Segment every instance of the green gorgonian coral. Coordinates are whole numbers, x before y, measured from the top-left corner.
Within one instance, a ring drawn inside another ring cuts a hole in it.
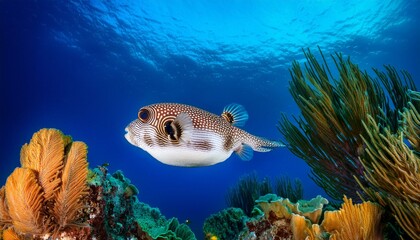
[[[370,184],[363,173],[365,169],[359,158],[365,153],[366,144],[362,139],[367,133],[363,123],[368,121],[370,115],[377,122],[383,126],[388,126],[391,132],[397,131],[401,117],[398,112],[408,106],[409,98],[406,93],[410,89],[416,90],[413,81],[408,73],[403,71],[399,74],[392,66],[386,66],[386,72],[375,70],[376,78],[371,77],[366,71],[361,71],[357,65],[339,54],[332,57],[339,76],[333,76],[321,52],[324,65],[318,62],[313,54],[309,50],[304,52],[307,61],[302,68],[298,62],[294,62],[291,71],[290,91],[301,112],[302,116],[293,121],[283,114],[278,128],[288,143],[288,148],[297,156],[305,160],[308,165],[312,168],[311,177],[332,199],[340,200],[344,194],[353,199],[359,199],[357,192],[363,192],[354,175],[364,187]]]
[[[410,238],[416,239],[420,233],[420,225],[418,220],[420,216],[420,159],[419,155],[420,145],[420,93],[416,91],[413,80],[407,72],[403,71],[399,73],[391,66],[386,66],[386,73],[375,69],[376,79],[361,71],[354,63],[338,54],[333,58],[339,74],[337,78],[333,77],[323,55],[324,65],[320,64],[308,50],[305,54],[307,61],[303,72],[298,62],[294,62],[291,72],[290,92],[301,110],[303,117],[295,119],[298,125],[293,124],[284,114],[281,120],[279,129],[289,143],[288,147],[296,155],[305,160],[312,169],[312,179],[333,198],[338,200],[343,194],[355,199],[369,199],[377,202],[387,209],[386,213],[393,217],[398,224]]]
[[[366,145],[366,154],[360,159],[365,169],[364,176],[369,182],[368,187],[360,184],[364,192],[371,199],[379,203],[383,206],[389,209],[398,224],[412,239],[416,239],[420,234],[420,154],[419,150],[420,116],[419,112],[420,108],[420,103],[418,97],[420,93],[410,92],[414,97],[407,108],[401,113],[402,118],[401,123],[400,130],[394,134],[386,127],[381,130],[381,126],[377,124],[373,118],[369,118],[369,121],[365,125],[366,130],[369,134],[363,138]]]

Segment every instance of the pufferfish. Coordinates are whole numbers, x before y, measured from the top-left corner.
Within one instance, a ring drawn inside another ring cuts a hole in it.
[[[237,127],[244,125],[248,118],[248,115],[244,107],[238,104],[231,104],[225,107],[220,116],[192,106],[175,103],[158,103],[142,107],[138,113],[138,118],[133,121],[125,128],[126,132],[125,137],[130,143],[144,150],[156,159],[162,163],[175,166],[191,167],[210,166],[225,161],[234,151],[242,160],[250,160],[253,156],[253,151],[264,152],[270,151],[274,148],[284,146],[283,144],[277,141],[272,141],[255,136]]]

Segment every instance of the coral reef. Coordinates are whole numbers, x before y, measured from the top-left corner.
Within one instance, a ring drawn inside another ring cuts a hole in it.
[[[292,182],[289,178],[285,176],[275,179],[273,188],[271,183],[268,178],[264,178],[263,181],[259,181],[256,173],[252,173],[241,177],[237,184],[233,187],[230,188],[226,195],[226,202],[229,207],[240,208],[243,210],[246,215],[251,216],[255,203],[255,202],[259,197],[269,193],[274,193],[285,198],[288,198],[292,201],[296,202],[303,197],[303,189],[301,181],[296,178],[293,185]]]
[[[294,204],[286,199],[281,198],[273,194],[269,194],[261,197],[257,200],[258,204],[263,210],[263,214],[253,218],[246,219],[246,226],[239,235],[239,239],[290,239],[301,240],[306,239],[310,240],[339,239],[383,239],[380,225],[381,221],[382,210],[379,205],[369,202],[364,202],[360,204],[353,204],[351,199],[344,197],[344,202],[340,210],[324,212],[322,223],[320,225],[321,216],[323,212],[324,204],[327,204],[327,200],[319,196],[309,201],[301,200],[297,202],[307,203],[304,210],[298,204]]]
[[[328,200],[318,195],[317,197],[310,200],[299,200],[295,203],[290,202],[289,199],[280,197],[274,194],[267,194],[267,195],[260,197],[256,202],[263,211],[265,216],[269,216],[273,215],[277,218],[284,218],[291,219],[292,214],[297,214],[305,217],[309,220],[314,223],[318,223],[320,219],[324,205],[328,204]]]
[[[42,129],[32,137],[30,143],[23,146],[21,152],[21,167],[14,170],[7,180],[6,185],[0,189],[0,239],[148,239],[158,239],[191,240],[196,239],[189,227],[185,224],[180,224],[176,218],[167,220],[159,210],[137,200],[138,189],[119,171],[111,175],[104,166],[88,170],[86,145],[81,142],[72,142],[71,138],[62,134],[58,129]]]
[[[111,175],[103,165],[90,171],[89,176],[89,185],[91,189],[90,200],[91,217],[88,221],[90,226],[92,226],[93,235],[99,239],[158,239],[191,240],[196,239],[195,236],[186,224],[180,224],[176,218],[166,219],[157,208],[152,208],[148,205],[138,201],[136,194],[138,191],[123,174],[122,171],[117,171]]]
[[[216,214],[212,214],[209,218],[207,218],[204,224],[203,229],[206,239],[237,239],[240,232],[244,229],[245,225],[245,221],[247,217],[243,211],[239,208],[228,208],[221,211]]]

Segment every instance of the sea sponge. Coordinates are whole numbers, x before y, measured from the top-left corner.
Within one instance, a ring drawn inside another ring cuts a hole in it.
[[[322,214],[322,210],[324,205],[329,203],[327,199],[319,195],[315,198],[310,199],[312,200],[299,200],[296,204],[296,213],[300,215],[304,216],[312,222],[310,223],[318,223],[320,219]]]
[[[323,232],[318,224],[313,224],[307,219],[303,216],[297,215],[298,214],[293,214],[290,222],[293,234],[293,239],[295,240],[299,240],[303,239],[308,240],[320,240],[327,239],[326,234],[327,236],[327,234]]]
[[[292,213],[297,211],[296,205],[290,202],[289,199],[280,197],[275,194],[267,194],[254,201],[260,206],[263,211],[265,216],[267,218],[274,215],[275,217],[279,219],[284,218],[289,219],[292,217]]]
[[[29,144],[22,145],[20,162],[22,167],[18,168],[8,177],[4,190],[0,190],[0,222],[0,226],[6,229],[4,236],[12,229],[17,235],[38,236],[42,234],[56,236],[66,229],[77,227],[82,219],[82,211],[85,205],[82,199],[89,192],[86,183],[88,169],[86,144],[79,142],[72,142],[70,137],[64,135],[61,131],[54,129],[42,129],[34,134]]]
[[[293,213],[303,216],[310,220],[313,223],[318,223],[321,217],[322,213],[323,205],[328,204],[328,200],[324,198],[319,195],[315,198],[308,201],[306,200],[300,200],[296,203],[292,203],[286,198],[281,198],[274,194],[268,194],[261,197],[256,201],[259,205],[263,211],[266,217],[273,216],[273,215],[278,219],[282,218],[291,219]]]

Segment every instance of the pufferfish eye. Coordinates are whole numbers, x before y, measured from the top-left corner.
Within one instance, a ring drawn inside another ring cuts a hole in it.
[[[145,109],[140,109],[139,113],[138,111],[138,116],[139,120],[143,122],[143,123],[147,122],[150,117],[150,113],[149,110]]]

